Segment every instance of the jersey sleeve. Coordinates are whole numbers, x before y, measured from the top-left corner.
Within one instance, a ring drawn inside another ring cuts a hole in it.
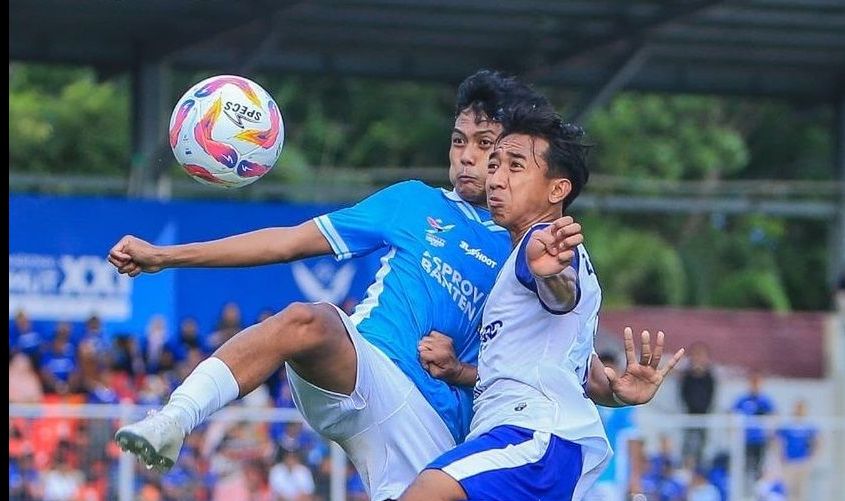
[[[559,315],[565,314],[570,312],[576,307],[580,300],[581,295],[580,272],[579,268],[580,264],[579,252],[575,252],[571,264],[576,273],[576,298],[575,302],[569,310],[565,310],[559,311],[546,304],[539,295],[535,277],[532,274],[528,265],[526,251],[532,233],[542,227],[533,227],[523,239],[519,248],[515,263],[515,272],[517,280],[524,286],[536,294],[538,300],[543,308],[552,314]]]
[[[399,183],[379,191],[353,206],[320,216],[314,219],[319,230],[329,242],[336,258],[340,260],[364,255],[388,245],[388,234],[404,200],[410,195],[413,186],[409,183]]]

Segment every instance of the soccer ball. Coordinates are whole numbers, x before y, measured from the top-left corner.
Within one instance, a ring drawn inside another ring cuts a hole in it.
[[[183,95],[175,107],[170,120],[169,137],[171,148],[177,160],[190,176],[201,183],[220,187],[235,188],[251,184],[271,170],[282,150],[284,135],[284,126],[280,111],[274,100],[261,86],[246,78],[230,75],[221,75],[208,78],[196,84]]]

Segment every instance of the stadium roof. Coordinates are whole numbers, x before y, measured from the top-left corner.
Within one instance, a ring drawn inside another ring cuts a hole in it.
[[[10,0],[10,60],[93,65],[108,73],[129,70],[141,62],[170,61],[176,67],[208,68],[243,73],[260,70],[456,82],[479,67],[499,68],[531,77],[533,81],[610,93],[621,87],[659,91],[776,96],[801,100],[832,101],[845,91],[845,0],[578,0],[315,0],[311,1],[147,0],[142,2],[111,0]]]

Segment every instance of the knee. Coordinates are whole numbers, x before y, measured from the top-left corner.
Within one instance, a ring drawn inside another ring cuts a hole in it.
[[[273,330],[279,333],[289,333],[294,332],[301,334],[316,330],[314,328],[318,321],[319,315],[315,304],[301,303],[297,302],[289,305],[281,311],[266,320],[273,325]]]
[[[277,323],[289,328],[291,327],[295,328],[313,325],[317,320],[318,315],[315,309],[316,305],[305,303],[296,302],[291,304],[272,317]]]
[[[302,348],[322,343],[327,333],[326,322],[326,316],[334,312],[326,310],[331,306],[323,304],[301,303],[297,302],[291,304],[278,313],[267,319],[268,323],[272,321],[273,329],[279,336],[292,336],[296,337]]]

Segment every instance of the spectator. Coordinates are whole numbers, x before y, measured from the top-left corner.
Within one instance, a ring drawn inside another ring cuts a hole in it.
[[[715,379],[712,371],[709,348],[704,343],[696,342],[690,347],[690,365],[682,374],[680,387],[682,400],[687,413],[695,415],[703,415],[710,412],[715,391]],[[694,469],[701,464],[703,451],[706,440],[706,429],[697,427],[685,430],[682,451],[685,464],[692,464]]]
[[[774,406],[771,400],[761,392],[762,378],[759,373],[753,372],[749,377],[749,392],[736,400],[733,410],[747,417],[750,422],[745,427],[746,476],[752,485],[761,475],[761,468],[766,449],[767,435],[763,427],[753,421],[758,417],[773,414]]]
[[[186,360],[188,351],[192,349],[199,349],[203,354],[209,351],[200,336],[199,327],[197,321],[192,317],[184,317],[180,323],[178,335],[170,341],[168,349],[173,355],[176,362],[182,362]]]
[[[16,458],[9,457],[9,501],[16,501],[25,499],[26,494],[25,491],[25,486],[18,462]]]
[[[272,501],[272,496],[266,482],[267,474],[265,466],[261,461],[251,460],[240,465],[237,472],[221,480],[215,485],[213,497],[214,501],[231,501],[235,500],[252,501]]]
[[[696,468],[693,473],[691,483],[688,492],[687,501],[721,501],[721,495],[718,489],[708,480],[706,471],[700,468]]]
[[[16,353],[10,361],[9,372],[9,403],[39,403],[43,398],[43,392],[41,382],[35,370],[29,357],[23,353]]]
[[[45,391],[51,393],[65,395],[76,389],[78,379],[75,350],[70,342],[70,330],[66,323],[60,323],[57,328],[53,341],[40,356],[40,372]]]
[[[347,469],[347,480],[346,487],[347,501],[368,501],[369,499],[363,482],[359,474],[352,464],[348,462]]]
[[[158,375],[148,375],[144,380],[143,384],[138,394],[138,404],[142,405],[157,406],[162,404],[165,400],[168,393],[168,388],[166,383],[162,377]]]
[[[599,413],[605,428],[608,440],[614,453],[605,469],[601,474],[593,487],[587,494],[585,499],[592,501],[621,501],[635,494],[642,492],[641,481],[642,473],[642,441],[636,423],[636,408],[631,406],[614,408],[598,406]],[[598,356],[602,363],[620,373],[624,372],[624,368],[619,367],[616,355],[610,352],[603,352]]]
[[[135,340],[130,333],[119,333],[115,337],[112,366],[114,370],[121,372],[134,377],[145,374],[145,363]]]
[[[657,470],[643,479],[643,489],[649,501],[685,501],[685,492],[684,485],[678,480],[674,464],[671,460],[663,459],[659,457],[654,459],[653,466]]]
[[[35,463],[34,455],[32,450],[28,449],[24,451],[20,457],[14,459],[10,457],[10,488],[14,480],[16,487],[16,497],[10,496],[10,500],[14,499],[22,501],[39,500],[43,498],[43,488],[40,475]],[[15,474],[13,479],[11,474]]]
[[[310,470],[304,464],[296,451],[279,448],[280,457],[270,471],[269,478],[271,489],[273,493],[279,501],[310,501],[315,491],[314,479]]]
[[[45,340],[39,332],[33,329],[29,318],[23,310],[16,312],[14,323],[14,328],[10,333],[10,356],[14,352],[21,352],[27,355],[31,360],[33,367],[38,367],[40,351]]]
[[[54,467],[46,473],[44,477],[43,494],[44,501],[70,501],[76,498],[83,485],[85,480],[82,472],[72,467],[67,456],[61,452],[55,458]]]
[[[224,305],[217,327],[216,331],[211,334],[209,341],[212,348],[215,349],[224,343],[242,329],[241,320],[241,314],[239,306],[233,302],[229,302]]]
[[[109,360],[111,353],[111,341],[107,336],[103,329],[101,321],[98,316],[93,315],[86,321],[84,331],[78,346],[85,344],[91,344],[98,356],[105,361]]]
[[[315,490],[313,497],[315,501],[330,501],[331,491],[331,483],[332,461],[330,457],[325,456],[317,467],[314,472]]]
[[[289,450],[308,450],[313,446],[315,439],[314,433],[306,429],[301,422],[291,422],[284,425],[284,430],[280,435],[275,429],[271,429],[271,436],[274,440],[282,449]]]
[[[779,479],[774,476],[765,476],[756,483],[755,490],[755,501],[787,501],[787,493],[784,483]]]
[[[93,343],[86,343],[81,345],[77,353],[77,363],[78,387],[80,391],[86,395],[89,403],[96,403],[113,404],[119,401],[117,391],[125,389],[129,391],[134,395],[134,386],[130,384],[119,384],[113,376],[111,368],[107,365],[108,361],[100,358]]]
[[[154,315],[148,323],[143,341],[144,348],[143,353],[143,358],[148,372],[152,374],[158,372],[165,349],[169,339],[169,335],[165,318],[161,315]]]
[[[777,430],[777,436],[780,440],[782,453],[784,479],[787,493],[790,500],[799,501],[806,501],[810,499],[808,488],[813,458],[815,454],[817,443],[817,429],[806,420],[807,411],[806,404],[803,400],[798,400],[794,405],[792,419]]]

